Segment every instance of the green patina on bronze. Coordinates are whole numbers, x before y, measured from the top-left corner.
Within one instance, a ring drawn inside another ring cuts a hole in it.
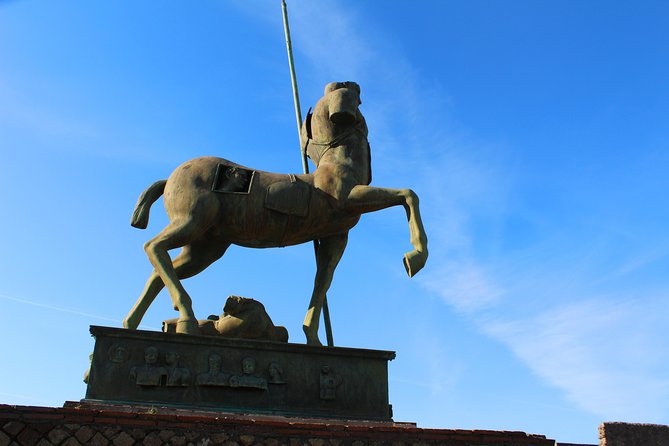
[[[404,255],[404,265],[409,276],[416,274],[425,264],[428,256],[426,235],[421,220],[417,195],[411,189],[390,189],[371,186],[371,162],[366,123],[360,109],[360,88],[355,82],[334,82],[326,85],[324,94],[302,126],[301,137],[303,147],[317,167],[313,174],[279,174],[251,169],[217,157],[196,158],[181,165],[167,179],[156,182],[141,195],[132,218],[132,225],[142,229],[147,226],[151,206],[162,194],[170,223],[158,235],[146,243],[145,249],[154,270],[138,300],[124,320],[125,328],[136,329],[147,310],[163,286],[167,287],[174,307],[179,312],[176,333],[199,334],[198,322],[193,311],[191,298],[181,284],[181,280],[198,274],[223,255],[231,244],[257,248],[288,246],[319,240],[316,256],[317,270],[310,302],[303,326],[308,344],[321,345],[318,335],[319,318],[334,272],[347,244],[348,232],[359,220],[361,215],[394,206],[403,206],[406,210],[413,250]],[[182,251],[173,261],[167,251],[181,247]]]
[[[388,399],[387,365],[395,356],[395,352],[334,347],[329,348],[296,344],[205,336],[185,336],[176,334],[91,326],[91,334],[96,338],[85,402],[139,404],[210,409],[235,412],[262,413],[299,416],[390,421],[392,417]]]
[[[206,320],[198,320],[198,326],[199,334],[209,336],[221,336],[229,338],[263,340],[281,342],[287,342],[289,337],[287,329],[282,326],[275,326],[262,303],[256,300],[239,296],[229,296],[224,307],[224,313],[219,316],[211,314]],[[167,333],[176,333],[178,318],[163,321],[163,331]]]

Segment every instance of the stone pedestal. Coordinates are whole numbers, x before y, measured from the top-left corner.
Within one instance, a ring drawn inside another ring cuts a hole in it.
[[[388,361],[395,357],[395,352],[332,347],[318,347],[303,345],[175,334],[92,326],[91,333],[96,339],[85,403],[132,404],[183,407],[232,412],[259,413],[295,416],[391,421],[392,416],[388,399]]]

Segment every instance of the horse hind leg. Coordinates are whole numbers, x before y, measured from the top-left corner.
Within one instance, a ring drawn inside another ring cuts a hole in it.
[[[172,265],[179,279],[180,280],[191,277],[199,273],[221,257],[230,245],[229,242],[212,243],[199,241],[183,247],[182,252],[172,261]],[[164,288],[164,284],[158,273],[154,270],[148,280],[139,298],[124,320],[123,327],[136,330],[146,312],[160,291]]]
[[[316,253],[317,269],[313,291],[308,310],[303,323],[303,330],[307,339],[307,344],[314,345],[322,345],[318,337],[318,332],[320,315],[326,296],[326,294],[331,284],[335,270],[342,256],[348,241],[348,233],[337,235],[321,239]]]
[[[177,333],[198,334],[198,325],[192,307],[192,300],[181,283],[170,258],[168,251],[188,244],[199,237],[207,229],[202,227],[201,223],[190,216],[186,219],[180,219],[172,222],[160,232],[157,236],[146,243],[144,248],[156,272],[168,290],[175,309],[180,312],[177,327]]]

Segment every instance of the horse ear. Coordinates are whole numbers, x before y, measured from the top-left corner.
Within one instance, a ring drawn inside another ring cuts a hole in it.
[[[359,84],[355,82],[351,81],[348,81],[344,83],[346,87],[352,89],[356,91],[359,96],[361,92],[361,90]]]
[[[304,126],[303,126],[306,133],[307,138],[309,139],[313,139],[312,132],[312,119],[313,117],[312,108],[310,107],[307,113],[306,117],[304,121]]]
[[[326,85],[324,89],[324,95],[326,96],[333,91],[334,91],[339,88],[343,87],[343,85],[339,82],[331,82],[327,84]]]

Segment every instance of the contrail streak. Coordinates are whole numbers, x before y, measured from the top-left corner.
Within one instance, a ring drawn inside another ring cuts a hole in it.
[[[110,322],[119,323],[121,322],[118,320],[96,315],[76,310],[69,309],[56,306],[33,301],[26,299],[0,294],[0,298],[1,298],[21,303],[44,308],[90,318],[93,318]]]

